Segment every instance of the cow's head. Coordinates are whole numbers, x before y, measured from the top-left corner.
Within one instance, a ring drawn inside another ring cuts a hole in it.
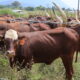
[[[5,34],[4,39],[5,37],[6,49],[6,54],[8,57],[12,57],[15,56],[15,48],[17,44],[18,39],[18,35],[16,31],[11,29],[5,32]]]
[[[12,29],[10,29],[6,31],[5,34],[4,39],[5,37],[6,49],[6,55],[11,58],[12,56],[13,58],[16,54],[15,55],[16,52],[16,48],[17,50],[18,45],[22,45],[21,46],[25,44],[25,40],[23,35],[19,36],[18,32]]]

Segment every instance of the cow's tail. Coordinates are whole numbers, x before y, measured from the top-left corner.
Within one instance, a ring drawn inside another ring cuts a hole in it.
[[[78,51],[77,49],[76,54],[75,62],[77,62],[78,56]]]

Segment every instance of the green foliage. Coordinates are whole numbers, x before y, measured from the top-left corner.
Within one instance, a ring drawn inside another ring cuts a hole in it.
[[[0,4],[0,9],[2,9],[6,7],[2,5],[1,6]]]
[[[38,6],[34,9],[37,10],[45,10],[45,7],[41,6]]]
[[[12,14],[12,11],[11,10],[6,8],[7,9],[0,9],[0,13],[1,15],[4,14]]]
[[[33,11],[35,9],[32,7],[25,7],[25,10],[29,11]]]
[[[27,13],[23,14],[12,12],[12,9],[4,8],[6,9],[0,9],[0,15],[8,14],[16,17],[27,17],[29,15],[24,15]]]
[[[18,1],[14,1],[11,5],[16,8],[17,8],[21,6],[21,3]]]
[[[18,18],[18,17],[21,18],[19,17],[23,18],[22,17],[28,18],[30,15],[37,16],[35,15],[43,16],[47,16],[46,13],[46,12],[50,15],[53,20],[55,19],[55,16],[52,10],[50,9],[45,10],[47,11],[42,10],[38,10],[30,11],[29,10],[31,10],[31,7],[27,8],[28,10],[26,10],[28,11],[24,10],[24,14],[21,14],[17,12],[15,12],[11,11],[15,9],[6,8],[2,9],[0,9],[0,15],[8,14],[14,16]],[[74,17],[75,16],[74,13],[73,13],[66,11],[65,11],[67,16],[70,17]],[[55,13],[59,16],[61,16],[61,13],[60,12],[56,10]],[[23,8],[21,7],[20,7],[21,9]],[[33,9],[33,8],[32,7],[32,9]]]
[[[16,69],[17,66],[13,69],[10,68],[8,60],[4,55],[0,54],[0,78],[4,78],[10,80],[65,80],[65,70],[63,65],[61,59],[58,59],[54,61],[51,65],[41,64],[35,64],[33,65],[31,70],[28,70],[27,68],[20,70],[22,71],[17,71],[17,67]],[[79,64],[80,59],[80,55],[79,54],[79,58],[77,63],[74,63],[74,69],[75,73],[73,77],[74,79],[75,80],[80,80],[80,62]]]

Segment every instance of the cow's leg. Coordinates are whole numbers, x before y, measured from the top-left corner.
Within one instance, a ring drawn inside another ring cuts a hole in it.
[[[63,63],[66,71],[66,76],[67,80],[72,80],[72,76],[74,72],[73,69],[73,64],[72,66],[73,62],[73,55],[64,55],[62,58]]]
[[[10,67],[13,68],[15,64],[14,59],[15,58],[9,58]]]

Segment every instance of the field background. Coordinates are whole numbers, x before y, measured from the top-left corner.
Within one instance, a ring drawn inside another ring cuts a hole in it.
[[[49,9],[45,11],[46,10],[35,10],[33,11],[23,10],[24,12],[25,13],[21,14],[17,12],[16,13],[12,11],[14,9],[8,8],[3,8],[5,9],[0,9],[0,15],[7,15],[5,14],[10,15],[11,15],[17,18],[21,18],[19,17],[23,18],[27,18],[31,15],[36,16],[36,15],[43,16],[47,16],[46,13],[47,12],[52,18],[53,20],[55,17],[55,16],[52,10]],[[71,12],[67,10],[65,10],[65,12],[68,18],[69,17],[75,17],[75,12],[73,12],[75,11]],[[61,13],[57,10],[55,10],[55,14],[56,12],[58,16],[61,16]]]

